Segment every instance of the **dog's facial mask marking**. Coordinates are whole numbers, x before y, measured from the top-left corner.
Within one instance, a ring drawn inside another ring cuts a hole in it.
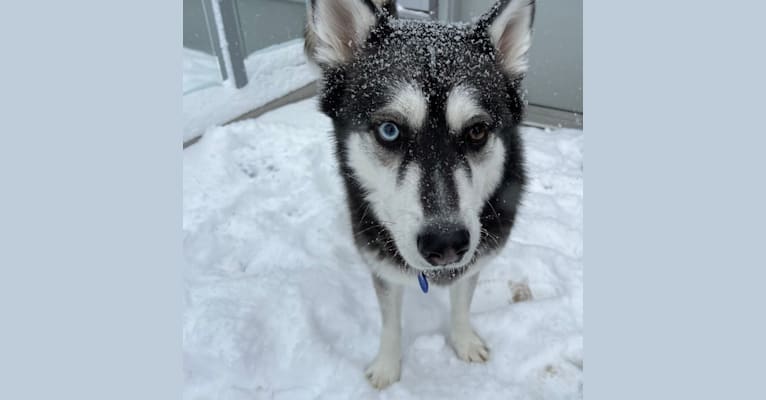
[[[474,88],[466,84],[459,84],[451,89],[447,97],[446,118],[450,131],[455,135],[461,134],[464,128],[468,127],[473,123],[483,122],[487,123],[491,123],[491,116],[481,107],[478,97],[480,92]]]
[[[494,132],[487,132],[482,146],[475,148],[466,142],[471,140],[466,132],[476,120],[489,121],[489,113],[479,104],[478,91],[466,86],[458,86],[449,92],[446,107],[441,107],[440,119],[449,122],[438,130],[429,129],[426,116],[431,107],[420,89],[410,83],[397,85],[390,98],[374,115],[394,115],[401,125],[395,139],[389,142],[380,139],[380,129],[391,123],[373,124],[369,132],[354,131],[346,141],[346,154],[351,171],[364,190],[364,197],[376,217],[391,233],[396,248],[410,266],[424,270],[446,266],[459,267],[470,261],[479,243],[481,232],[480,214],[490,194],[496,189],[503,174],[504,146]]]
[[[381,120],[388,118],[393,118],[398,124],[406,124],[414,134],[423,127],[427,116],[428,107],[427,100],[424,93],[417,84],[410,82],[403,82],[395,85],[391,93],[391,100],[382,108],[376,112],[376,119]]]
[[[363,197],[369,204],[370,211],[392,235],[397,251],[407,260],[417,260],[418,254],[414,238],[423,218],[422,210],[419,206],[420,191],[418,185],[421,173],[419,166],[412,162],[403,168],[405,172],[399,173],[403,156],[382,148],[372,136],[372,133],[360,131],[351,133],[345,144],[348,164],[354,176],[364,191]]]

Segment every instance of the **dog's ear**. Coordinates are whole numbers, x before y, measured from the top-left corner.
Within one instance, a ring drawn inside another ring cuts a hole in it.
[[[521,76],[526,72],[528,64],[527,53],[531,43],[532,27],[534,18],[535,6],[534,0],[499,0],[492,9],[479,20],[478,28],[486,30],[492,43],[498,53],[500,65],[508,76],[515,77]]]
[[[334,67],[350,61],[354,52],[364,44],[368,37],[370,32],[379,20],[381,13],[372,0],[312,0],[307,3],[307,25],[305,33],[305,50],[307,57],[321,67]]]

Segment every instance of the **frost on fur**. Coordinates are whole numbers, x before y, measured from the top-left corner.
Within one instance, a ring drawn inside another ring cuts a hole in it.
[[[524,74],[528,66],[527,53],[531,43],[532,25],[535,7],[534,0],[504,0],[495,5],[488,15],[489,21],[488,32],[491,40],[500,55],[500,63],[507,74],[513,76]]]

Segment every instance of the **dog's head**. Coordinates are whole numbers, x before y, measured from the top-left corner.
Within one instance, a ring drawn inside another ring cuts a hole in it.
[[[391,0],[313,0],[310,4],[305,46],[308,57],[322,69],[321,110],[333,119],[340,165],[347,185],[357,243],[380,251],[382,255],[419,270],[458,269],[468,265],[480,253],[501,246],[508,237],[524,182],[523,159],[517,130],[523,111],[520,83],[527,66],[526,54],[530,44],[534,0],[501,1],[473,24],[448,25],[430,21],[399,20],[391,14]]]

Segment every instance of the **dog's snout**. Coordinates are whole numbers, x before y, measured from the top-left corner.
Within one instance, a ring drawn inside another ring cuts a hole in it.
[[[469,248],[470,236],[468,230],[462,227],[445,227],[434,229],[428,229],[418,235],[417,242],[418,249],[422,256],[433,266],[441,266],[451,264],[460,261]]]

